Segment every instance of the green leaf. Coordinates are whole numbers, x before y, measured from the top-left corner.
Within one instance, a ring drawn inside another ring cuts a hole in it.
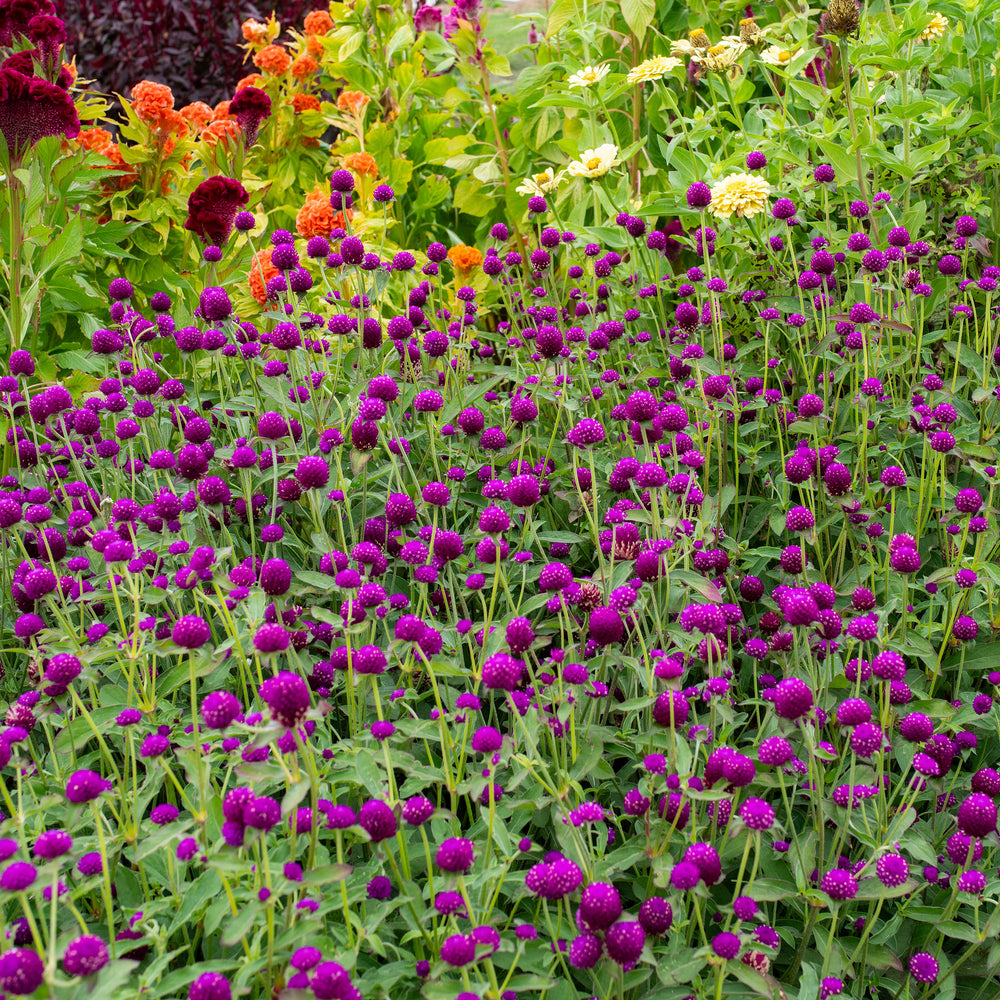
[[[578,0],[556,0],[549,12],[546,28],[546,37],[551,38],[578,15]]]
[[[656,7],[655,0],[621,0],[621,12],[630,29],[640,42],[643,40],[644,36],[655,15]]]
[[[243,911],[227,921],[223,929],[222,938],[222,943],[227,946],[233,946],[243,941],[254,926],[260,915],[259,913],[260,907],[255,905],[247,905]]]

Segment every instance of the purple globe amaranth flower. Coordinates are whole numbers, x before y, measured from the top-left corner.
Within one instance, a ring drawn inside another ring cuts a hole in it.
[[[739,810],[739,815],[749,830],[760,831],[769,829],[774,825],[776,817],[773,808],[763,799],[752,797],[744,801]]]
[[[215,691],[206,696],[201,703],[200,710],[203,723],[210,729],[223,730],[229,727],[241,712],[241,706],[238,698],[229,691]]]
[[[917,952],[911,958],[908,966],[911,976],[918,982],[928,984],[936,982],[939,971],[939,962],[928,952]]]
[[[0,891],[9,892],[21,892],[33,885],[37,877],[37,869],[29,862],[18,861],[10,864],[0,873]]]
[[[799,678],[790,677],[780,681],[774,690],[774,697],[775,709],[780,717],[794,721],[807,714],[813,707],[813,695],[808,685]]]
[[[640,906],[638,913],[638,920],[647,934],[659,936],[666,933],[672,925],[673,914],[671,904],[663,897],[654,896],[646,899]]]
[[[568,959],[571,967],[581,969],[591,969],[596,965],[603,953],[603,944],[599,936],[589,933],[584,933],[579,935],[570,942],[568,952]]]
[[[206,644],[211,638],[211,630],[207,622],[199,616],[193,615],[186,615],[178,619],[173,626],[172,633],[173,641],[178,645],[191,650],[197,649]]]
[[[858,884],[851,872],[845,869],[836,868],[830,871],[824,876],[819,888],[833,899],[839,901],[854,899],[858,891]]]
[[[308,684],[298,675],[288,671],[282,671],[275,676],[264,681],[260,688],[260,696],[269,707],[273,719],[290,730],[299,725],[305,717],[309,707],[310,698]]]
[[[358,815],[357,822],[369,835],[372,841],[377,842],[387,839],[395,835],[398,825],[394,812],[386,803],[379,800],[370,800],[363,805]]]
[[[959,807],[957,815],[959,831],[967,836],[976,837],[983,837],[993,832],[997,828],[998,812],[997,804],[988,795],[978,792],[974,792],[965,799]]]
[[[27,996],[34,993],[42,984],[45,970],[44,963],[40,956],[32,949],[16,947],[0,954],[0,989],[13,996]]]
[[[75,772],[68,779],[66,785],[66,797],[71,803],[78,804],[89,802],[97,798],[105,791],[110,789],[111,783],[92,770],[83,769]]]
[[[686,193],[686,200],[690,208],[701,210],[709,206],[712,199],[711,190],[708,185],[703,182],[696,182],[690,185]]]
[[[435,858],[435,864],[444,871],[455,873],[465,873],[472,865],[474,857],[474,845],[472,841],[466,838],[450,838],[440,843]]]
[[[63,966],[66,973],[71,976],[89,976],[95,974],[110,961],[107,945],[102,939],[94,935],[82,935],[72,940],[67,946],[63,958]]]
[[[711,942],[711,946],[714,953],[721,958],[726,959],[735,959],[739,954],[741,945],[739,937],[735,934],[728,932],[723,932],[714,936]]]
[[[191,984],[188,994],[188,1000],[231,1000],[231,987],[229,982],[221,973],[210,971],[199,974]]]
[[[605,944],[609,957],[618,964],[623,966],[637,961],[641,954],[645,943],[645,932],[641,924],[636,921],[619,921],[607,929],[605,933]]]
[[[623,908],[619,892],[611,883],[597,882],[587,886],[581,896],[579,911],[579,920],[587,927],[593,930],[604,930],[616,921],[621,916]]]

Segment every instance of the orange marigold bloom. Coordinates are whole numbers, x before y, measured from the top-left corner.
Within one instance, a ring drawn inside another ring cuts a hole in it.
[[[80,146],[91,151],[104,152],[108,146],[112,145],[112,138],[111,134],[102,128],[95,127],[82,130],[77,137],[77,141]]]
[[[328,236],[334,227],[334,213],[330,203],[330,194],[317,184],[307,197],[296,217],[296,227],[299,234],[304,238],[310,238],[317,235]]]
[[[324,34],[332,30],[334,26],[333,21],[327,10],[315,10],[305,16],[304,23],[304,28],[306,33],[310,35]]]
[[[132,106],[139,119],[149,124],[155,124],[163,112],[172,110],[174,106],[174,98],[169,87],[146,80],[144,80],[132,87]]]
[[[251,86],[261,88],[264,82],[263,77],[257,73],[252,73],[240,80],[235,87],[234,94],[245,88]]]
[[[247,19],[242,25],[242,30],[243,38],[252,44],[259,44],[267,41],[268,29],[267,24],[258,21],[254,19]]]
[[[320,111],[320,100],[315,96],[310,94],[298,93],[293,96],[291,103],[295,113],[300,115],[303,111],[310,110]]]
[[[342,111],[348,111],[356,115],[360,115],[371,99],[361,92],[355,91],[343,90],[337,99],[337,107]]]
[[[303,79],[315,73],[318,68],[318,61],[309,54],[304,54],[296,58],[291,67],[292,76],[298,79]]]
[[[193,127],[199,131],[203,128],[211,121],[213,110],[210,106],[203,102],[198,101],[187,105],[180,109],[179,114]]]
[[[266,284],[272,278],[278,276],[280,272],[271,262],[271,256],[272,248],[268,247],[263,249],[256,254],[252,264],[249,279],[249,288],[252,296],[262,307],[266,302]]]
[[[375,179],[378,175],[378,170],[377,165],[373,157],[366,152],[348,154],[344,159],[343,163],[344,167],[353,171],[359,175],[368,175]]]
[[[230,119],[229,109],[231,102],[229,101],[220,101],[215,107],[212,113],[211,120],[216,122]]]
[[[267,46],[253,56],[253,61],[256,66],[263,71],[278,75],[284,74],[289,68],[291,64],[291,57],[282,46],[273,44]]]
[[[231,137],[235,140],[240,134],[239,128],[236,122],[231,120],[213,121],[202,130],[200,137],[204,142],[213,147],[221,140],[226,141]]]
[[[448,250],[448,257],[457,271],[467,273],[479,267],[483,261],[483,254],[477,249],[460,243]]]

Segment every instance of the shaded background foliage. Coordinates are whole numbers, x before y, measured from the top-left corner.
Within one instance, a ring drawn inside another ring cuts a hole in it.
[[[316,5],[315,0],[277,0],[273,3],[249,3],[244,0],[54,0],[59,14],[66,22],[69,53],[76,56],[78,70],[82,78],[95,81],[96,89],[106,93],[127,94],[131,86],[144,78],[171,86],[178,106],[198,100],[214,104],[230,97],[235,83],[253,68],[244,66],[240,26],[249,16],[264,21],[273,10],[278,19],[288,24],[297,23]]]

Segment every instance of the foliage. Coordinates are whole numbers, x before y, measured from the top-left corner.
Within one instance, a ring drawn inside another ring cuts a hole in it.
[[[1000,965],[997,607],[998,259],[996,4],[771,10],[757,22],[739,10],[555,0],[542,36],[519,46],[471,0],[443,12],[335,4],[291,29],[257,18],[240,29],[253,69],[218,106],[176,106],[173,93],[148,81],[130,89],[119,131],[100,130],[104,105],[79,98],[80,138],[41,138],[6,179],[3,315],[14,349],[0,391],[6,435],[0,493],[3,563],[0,762],[0,991],[43,997],[477,998],[980,997],[993,994]]]

